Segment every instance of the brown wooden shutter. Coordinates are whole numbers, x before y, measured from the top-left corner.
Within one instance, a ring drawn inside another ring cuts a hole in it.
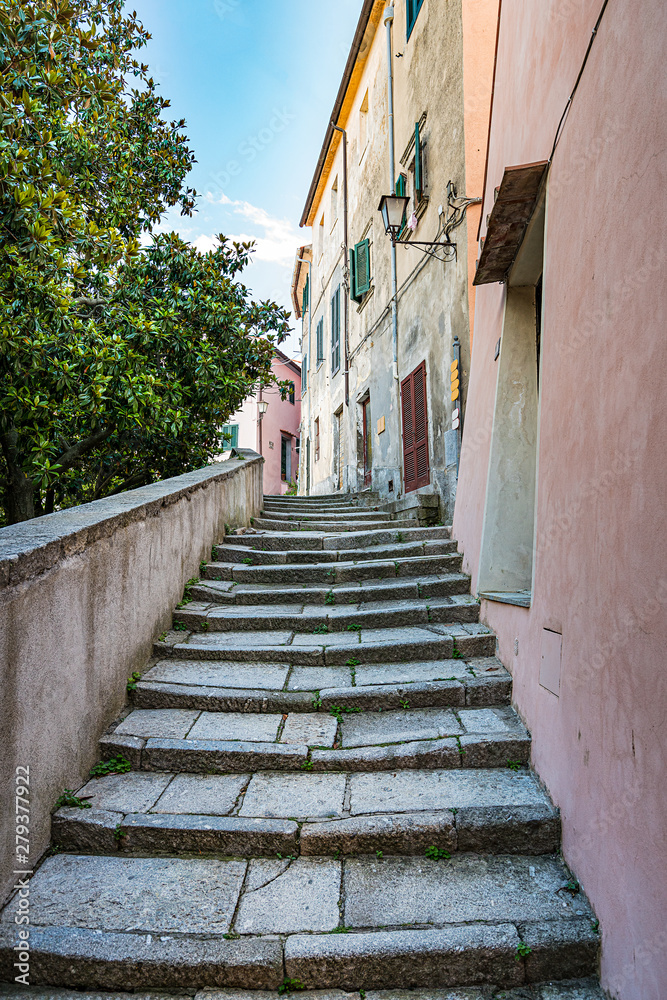
[[[426,362],[422,362],[414,372],[401,382],[404,466],[404,487],[406,494],[430,483],[430,473],[428,447],[428,427],[426,389]]]

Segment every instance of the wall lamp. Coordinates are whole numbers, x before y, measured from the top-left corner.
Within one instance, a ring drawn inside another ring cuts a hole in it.
[[[258,404],[258,412],[260,421],[266,413],[268,409],[269,404],[267,401],[259,399]]]
[[[378,209],[382,216],[385,232],[391,239],[393,246],[401,245],[405,246],[428,247],[423,252],[436,256],[434,250],[445,250],[445,260],[454,259],[456,255],[456,244],[450,241],[447,233],[445,241],[428,241],[400,240],[399,236],[406,226],[407,211],[410,200],[409,196],[391,195],[383,195]]]

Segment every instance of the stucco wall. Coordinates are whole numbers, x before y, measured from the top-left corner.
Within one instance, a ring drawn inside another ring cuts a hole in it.
[[[664,629],[667,600],[667,535],[665,531],[667,428],[665,417],[667,350],[664,284],[667,247],[664,228],[654,223],[667,212],[664,44],[667,10],[662,0],[609,2],[552,164],[547,193],[535,546],[531,609],[484,601],[481,614],[499,636],[501,658],[513,673],[516,705],[533,734],[533,762],[563,814],[563,851],[590,898],[601,921],[603,986],[621,1000],[663,1000],[667,993],[667,868],[665,861],[667,742],[664,735],[667,706]],[[547,159],[601,6],[599,0],[563,4],[554,0],[503,0],[485,218],[505,167]],[[502,332],[505,286],[491,285],[478,288],[470,390],[454,528],[475,586],[478,578],[497,370],[493,349]],[[539,684],[544,628],[563,633],[559,695]]]
[[[14,813],[14,782],[17,766],[30,768],[30,859],[34,864],[46,848],[50,834],[50,811],[63,788],[78,788],[98,756],[97,739],[124,706],[127,676],[145,666],[155,637],[168,627],[187,580],[198,575],[200,561],[210,559],[212,544],[224,538],[225,524],[244,525],[261,509],[262,461],[257,457],[244,461],[233,460],[120,495],[0,530],[0,685],[2,696],[0,731],[0,898],[13,885]]]

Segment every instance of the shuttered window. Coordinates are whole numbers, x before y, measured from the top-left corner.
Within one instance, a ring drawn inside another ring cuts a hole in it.
[[[423,0],[406,0],[407,37],[409,38],[416,22],[419,11],[423,3]]]
[[[335,374],[340,368],[340,286],[338,286],[331,300],[331,354],[332,374]]]
[[[356,244],[354,248],[350,250],[350,295],[353,300],[360,302],[364,295],[370,290],[371,284],[370,255],[370,241],[366,239]]]
[[[227,424],[222,426],[223,442],[223,448],[225,451],[233,448],[238,448],[239,424]]]
[[[430,474],[428,444],[428,429],[426,383],[426,365],[423,361],[415,371],[401,382],[402,421],[403,425],[404,481],[404,487],[406,494],[430,483]]]
[[[324,318],[321,318],[317,324],[316,333],[317,364],[319,365],[324,359]]]
[[[302,313],[306,312],[309,306],[309,279],[307,275],[306,280],[303,288],[302,297]]]
[[[308,369],[308,356],[304,355],[303,359],[302,370],[302,380],[301,382],[302,396],[306,394],[307,389]]]

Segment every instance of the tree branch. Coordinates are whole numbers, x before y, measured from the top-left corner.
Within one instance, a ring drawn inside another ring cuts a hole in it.
[[[57,458],[55,464],[58,468],[60,472],[64,472],[76,463],[79,459],[109,438],[112,434],[115,428],[111,427],[99,431],[68,449]]]

